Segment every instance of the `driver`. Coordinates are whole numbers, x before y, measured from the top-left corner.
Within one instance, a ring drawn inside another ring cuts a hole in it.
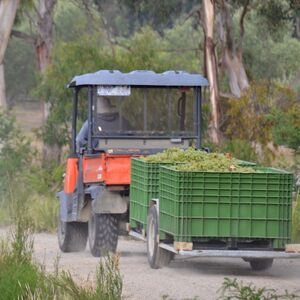
[[[130,130],[130,125],[128,121],[119,115],[116,109],[116,106],[112,104],[110,99],[108,97],[101,96],[97,97],[96,110],[97,113],[95,117],[94,124],[94,129],[100,132],[104,131],[109,132],[114,132],[124,130]],[[88,135],[88,120],[86,120],[82,126],[76,138],[76,151],[78,152],[87,145]],[[98,142],[97,140],[93,140],[93,149],[97,146]]]

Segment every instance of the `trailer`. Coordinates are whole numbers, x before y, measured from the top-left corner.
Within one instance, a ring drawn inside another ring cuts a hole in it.
[[[276,250],[272,249],[250,249],[252,250],[235,249],[228,245],[224,246],[216,245],[210,245],[210,247],[206,247],[202,244],[194,245],[192,243],[180,242],[171,243],[167,241],[161,241],[159,237],[159,199],[153,199],[152,204],[153,204],[152,209],[149,210],[149,225],[147,233],[141,233],[134,230],[130,230],[129,235],[135,239],[143,241],[147,244],[147,256],[150,267],[154,269],[162,268],[168,265],[174,259],[176,255],[186,258],[212,257],[217,258],[232,258],[241,259],[249,263],[252,270],[255,271],[263,271],[272,267],[274,259],[300,259],[300,254],[299,245],[287,244],[285,249]]]

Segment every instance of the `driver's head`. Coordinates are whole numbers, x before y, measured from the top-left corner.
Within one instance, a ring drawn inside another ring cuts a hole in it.
[[[113,105],[108,97],[100,96],[98,97],[97,98],[97,112],[98,114],[107,113],[115,113],[115,106]]]

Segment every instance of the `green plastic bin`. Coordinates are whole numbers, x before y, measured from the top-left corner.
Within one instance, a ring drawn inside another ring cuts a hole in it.
[[[141,225],[145,229],[146,229],[148,209],[150,200],[159,197],[159,166],[168,164],[166,163],[155,163],[147,162],[142,159],[138,158],[133,158],[131,161],[131,173],[130,196],[130,224],[133,229]]]
[[[199,237],[212,238],[272,239],[274,248],[282,248],[290,240],[291,222],[291,213],[293,178],[292,174],[283,171],[270,168],[262,168],[256,167],[256,173],[240,173],[228,172],[224,173],[206,172],[192,172],[176,171],[173,167],[160,166],[160,173],[159,205],[160,211],[160,231],[173,237],[175,241],[183,241],[187,242]]]

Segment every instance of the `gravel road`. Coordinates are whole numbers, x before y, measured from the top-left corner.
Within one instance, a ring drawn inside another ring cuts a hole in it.
[[[124,285],[123,292],[124,299],[161,299],[165,296],[169,299],[217,299],[218,295],[217,291],[220,287],[225,277],[236,278],[246,283],[252,283],[260,287],[274,288],[280,291],[288,290],[291,292],[296,290],[300,290],[300,259],[296,260],[279,260],[275,261],[272,269],[264,272],[255,272],[251,271],[248,264],[240,259],[204,258],[183,259],[178,257],[167,267],[157,270],[150,269],[148,265],[146,253],[146,244],[143,242],[121,237],[119,240],[118,249],[120,253],[120,267]],[[81,253],[61,253],[58,248],[56,235],[42,233],[35,235],[34,239],[35,243],[35,256],[37,260],[45,265],[46,269],[51,272],[53,270],[55,260],[59,257],[59,267],[68,270],[79,280],[92,280],[95,273],[96,266],[99,259],[92,257],[88,250]],[[0,236],[4,234],[6,230],[0,230]]]

